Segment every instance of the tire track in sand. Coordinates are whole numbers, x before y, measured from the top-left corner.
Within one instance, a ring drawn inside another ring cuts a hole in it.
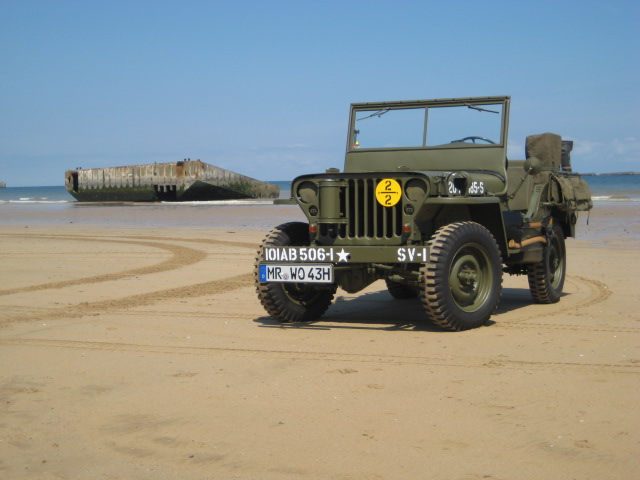
[[[254,284],[252,273],[246,273],[220,279],[170,288],[94,302],[86,302],[58,308],[32,309],[6,319],[0,320],[0,326],[23,321],[35,321],[59,319],[71,319],[92,316],[154,304],[167,300],[191,298],[214,294],[220,294]],[[2,235],[22,238],[35,236],[48,239],[116,243],[151,247],[169,252],[171,257],[154,265],[111,273],[9,289],[0,290],[0,295],[8,295],[16,293],[31,292],[48,289],[59,289],[72,286],[114,281],[133,276],[139,276],[163,272],[193,265],[204,260],[208,255],[207,251],[157,241],[156,237],[130,236],[109,237],[101,236],[97,237],[78,235]],[[196,243],[216,244],[220,242],[203,239],[194,239]],[[231,246],[250,247],[224,241],[222,245]],[[169,241],[182,241],[182,239],[162,239]],[[151,237],[156,241],[147,241]],[[249,245],[253,249],[255,245]]]
[[[0,321],[0,326],[22,321],[37,321],[59,319],[75,319],[87,316],[92,316],[154,304],[159,302],[178,298],[181,299],[226,293],[230,291],[252,285],[253,273],[246,273],[211,281],[160,290],[151,292],[95,302],[84,302],[80,304],[53,309],[41,313],[37,312],[20,315]]]
[[[182,238],[178,240],[173,238],[152,236],[121,236],[118,238],[126,238],[144,240],[156,240],[177,241],[191,243],[199,243],[213,245],[218,245],[235,247],[246,248],[253,250],[258,249],[258,243],[241,242],[228,240],[218,240],[198,238]]]
[[[418,356],[343,352],[238,348],[207,346],[178,346],[92,341],[37,339],[0,339],[0,346],[23,346],[117,352],[138,352],[165,355],[195,355],[235,357],[255,357],[275,359],[314,361],[351,362],[370,364],[412,365],[433,367],[490,368],[511,369],[521,371],[569,371],[579,373],[601,374],[605,372],[620,374],[640,374],[640,363],[632,361],[621,363],[526,361],[518,360],[472,357],[430,356]]]
[[[515,320],[508,320],[505,316],[505,321],[500,322],[495,326],[520,329],[526,328],[577,329],[581,329],[580,325],[570,325],[553,323],[549,324],[541,323],[530,323],[529,320],[534,319],[541,319],[545,317],[551,317],[571,311],[575,311],[589,307],[605,301],[613,294],[610,288],[603,282],[576,275],[567,275],[567,281],[570,282],[578,288],[578,292],[583,299],[576,302],[569,301],[571,297],[563,297],[558,303],[549,305],[540,305],[540,311],[523,316]],[[631,333],[640,332],[640,329],[633,327],[613,327],[609,328],[599,327],[595,330],[586,326],[584,327],[592,331],[611,331],[615,332],[620,331],[627,331]]]
[[[164,250],[170,253],[171,257],[155,265],[132,269],[106,274],[97,275],[69,280],[32,285],[10,289],[0,290],[0,297],[17,293],[32,292],[40,290],[65,288],[70,286],[91,284],[117,280],[132,276],[139,276],[172,270],[197,263],[205,259],[207,255],[205,251],[157,242],[124,240],[120,240],[113,238],[94,238],[78,236],[41,236],[41,238],[50,238],[58,240],[78,240],[91,242],[114,243],[140,245]]]

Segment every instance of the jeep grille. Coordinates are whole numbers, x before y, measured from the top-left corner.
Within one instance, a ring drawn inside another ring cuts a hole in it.
[[[373,239],[388,239],[402,237],[402,202],[398,202],[394,207],[384,207],[376,200],[375,189],[380,179],[366,178],[354,178],[348,180],[346,188],[340,193],[340,216],[347,219],[347,223],[336,225],[333,228],[326,224],[320,225],[320,236],[336,236],[342,239],[368,238]]]

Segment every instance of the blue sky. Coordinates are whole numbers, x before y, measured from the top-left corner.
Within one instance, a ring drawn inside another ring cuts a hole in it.
[[[577,1],[286,1],[0,0],[0,180],[11,186],[63,185],[65,169],[180,160],[189,156],[263,180],[288,180],[297,175],[342,166],[346,142],[348,109],[351,102],[501,95],[512,95],[509,158],[523,158],[526,135],[552,131],[574,141],[573,168],[583,172],[640,171],[640,4],[637,0]]]

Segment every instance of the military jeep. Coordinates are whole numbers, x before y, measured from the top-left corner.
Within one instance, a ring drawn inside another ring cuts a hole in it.
[[[355,294],[377,280],[384,280],[391,296],[401,300],[419,297],[427,318],[447,330],[460,331],[484,325],[499,305],[503,273],[527,275],[532,298],[536,303],[554,303],[560,300],[566,273],[565,237],[574,237],[578,211],[592,208],[590,189],[579,176],[571,171],[569,155],[572,144],[549,132],[526,138],[526,160],[516,161],[506,159],[510,96],[489,97],[351,104],[344,169],[330,168],[324,173],[299,176],[292,181],[291,199],[279,199],[275,203],[299,205],[308,221],[281,224],[269,233],[260,247],[255,265],[255,282],[259,299],[268,314],[284,322],[316,321],[329,307],[338,287]]]

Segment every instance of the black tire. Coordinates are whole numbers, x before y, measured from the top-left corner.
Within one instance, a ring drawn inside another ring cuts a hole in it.
[[[424,264],[421,269],[424,278],[422,301],[424,308],[434,323],[447,330],[458,331],[479,327],[487,322],[497,307],[500,299],[502,287],[502,263],[498,245],[490,232],[482,225],[472,222],[457,222],[439,228],[429,241],[429,262]]]
[[[528,278],[530,290],[534,302],[542,304],[546,304],[557,303],[560,299],[563,289],[566,273],[566,252],[564,235],[562,230],[558,225],[554,225],[548,242],[544,248],[543,259],[541,262],[534,264],[528,266]]]
[[[258,297],[262,305],[269,314],[283,322],[300,322],[317,320],[327,310],[333,299],[337,286],[295,283],[265,283],[259,281],[259,264],[263,256],[263,250],[265,246],[296,246],[309,245],[309,233],[307,224],[299,222],[292,222],[280,225],[270,232],[264,240],[258,252],[254,268],[255,282]]]
[[[406,285],[386,279],[385,278],[386,285],[389,292],[393,298],[401,300],[410,299],[416,298],[419,293],[417,288],[407,285]]]

